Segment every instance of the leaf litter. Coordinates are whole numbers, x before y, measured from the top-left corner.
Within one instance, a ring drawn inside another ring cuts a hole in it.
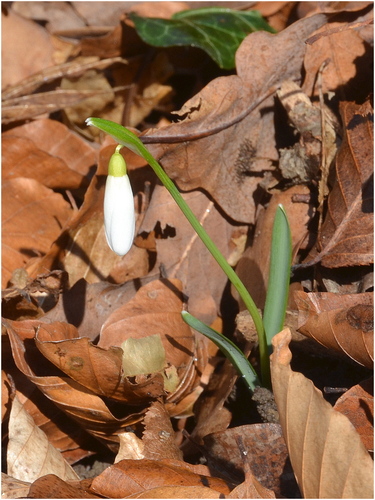
[[[168,2],[136,3],[132,8],[115,3],[61,3],[57,4],[16,2],[3,11],[3,194],[2,198],[3,372],[3,411],[6,464],[3,473],[3,496],[15,498],[247,498],[302,497],[367,498],[373,495],[373,394],[371,381],[373,358],[373,189],[373,110],[370,98],[373,5],[367,1],[343,4],[259,2],[254,6],[277,33],[258,31],[246,36],[234,55],[235,71],[222,70],[201,50],[190,46],[153,48],[140,39],[131,15],[169,20],[183,11],[200,7],[200,2]],[[185,309],[235,340],[258,368],[256,335],[242,304],[150,168],[130,151],[123,151],[133,188],[136,213],[136,237],[130,252],[122,258],[112,254],[105,242],[102,205],[107,164],[115,146],[113,140],[86,128],[83,121],[91,114],[133,127],[179,188],[190,206],[263,309],[268,276],[270,237],[275,207],[282,202],[288,214],[293,238],[293,270],[285,329],[275,339],[272,367],[274,406],[269,406],[267,394],[252,397],[212,343],[182,322],[180,312]],[[161,365],[125,376],[124,341],[142,339],[156,336],[161,353]]]

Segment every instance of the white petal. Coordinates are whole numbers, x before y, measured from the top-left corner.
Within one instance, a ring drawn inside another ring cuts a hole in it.
[[[133,241],[135,229],[135,220],[133,195],[128,175],[120,177],[107,176],[104,199],[104,217],[105,231],[108,244],[113,251],[121,256],[125,255],[131,248]]]

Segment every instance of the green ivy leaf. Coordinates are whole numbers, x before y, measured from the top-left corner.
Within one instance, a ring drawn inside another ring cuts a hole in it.
[[[158,47],[183,46],[192,46],[201,48],[223,69],[233,69],[235,65],[235,53],[243,39],[250,33],[261,30],[275,32],[263,18],[258,11],[237,11],[225,8],[212,7],[182,11],[174,14],[171,19],[151,18],[141,17],[134,14],[129,14],[140,37],[150,45]]]

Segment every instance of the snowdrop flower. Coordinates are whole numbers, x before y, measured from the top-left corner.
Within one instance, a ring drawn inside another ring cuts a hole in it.
[[[111,157],[108,168],[108,175],[106,183],[104,199],[104,217],[105,233],[109,247],[117,254],[121,256],[125,255],[131,248],[133,241],[135,229],[135,224],[134,203],[132,190],[127,172],[125,161],[119,151],[123,146],[118,145],[115,152]]]

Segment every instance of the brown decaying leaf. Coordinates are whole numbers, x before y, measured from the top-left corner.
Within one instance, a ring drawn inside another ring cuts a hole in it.
[[[204,245],[164,186],[156,186],[149,206],[138,232],[140,236],[136,239],[136,244],[145,243],[143,236],[145,232],[149,239],[149,244],[156,246],[157,258],[153,269],[163,268],[168,277],[180,279],[184,285],[184,291],[188,297],[189,312],[207,324],[211,324],[217,316],[220,307],[220,303],[227,280],[225,275]],[[239,234],[246,234],[246,228],[232,223],[224,218],[217,208],[204,193],[196,191],[187,194],[182,193],[183,197],[224,256],[228,259],[235,248],[232,238]]]
[[[285,496],[285,491],[290,494],[293,490],[298,496],[298,489],[296,485],[288,458],[288,454],[280,425],[267,423],[241,426],[214,433],[204,437],[205,447],[209,453],[211,469],[215,470],[215,461],[224,464],[229,475],[237,474],[241,471],[245,472],[248,464],[250,472],[261,485],[272,492],[278,497]],[[242,443],[246,456],[241,456]],[[241,442],[241,447],[239,447],[239,438]]]
[[[182,399],[182,395],[189,394],[199,383],[197,373],[202,371],[207,362],[207,351],[203,348],[207,343],[206,339],[200,336],[196,339],[192,331],[181,318],[182,303],[181,282],[177,280],[156,280],[142,287],[131,301],[118,309],[111,315],[103,325],[100,335],[98,346],[106,348],[116,345],[120,345],[128,337],[139,338],[159,333],[165,350],[167,363],[176,367],[180,383],[176,391],[167,397],[168,403],[175,403]],[[202,344],[200,355],[196,354],[197,344]],[[168,407],[168,411],[173,412],[173,408]],[[196,355],[198,360],[194,361]]]
[[[143,492],[130,495],[126,498],[134,498],[157,499],[167,498],[174,499],[195,499],[218,498],[222,499],[228,497],[217,491],[205,486],[163,486],[161,487],[153,488],[146,490]]]
[[[34,339],[36,329],[42,324],[38,321],[23,321],[15,322],[4,320],[3,323],[7,330],[11,343],[14,360],[18,368],[25,375],[51,400],[63,411],[81,425],[86,431],[111,443],[117,443],[116,433],[120,433],[128,426],[140,421],[143,417],[144,411],[137,408],[136,412],[130,407],[126,413],[122,406],[122,418],[115,418],[102,399],[91,391],[69,378],[47,374],[52,372],[51,365],[41,354],[30,339]]]
[[[45,68],[53,64],[53,54],[54,50],[51,37],[43,27],[16,14],[10,8],[6,15],[2,15],[2,34],[3,40],[6,40],[6,50],[3,51],[2,60],[2,86],[5,87],[16,83],[36,72]],[[27,53],[27,57],[22,56]]]
[[[30,487],[28,498],[40,499],[45,498],[65,499],[72,498],[103,498],[90,491],[89,487],[91,482],[90,480],[74,481],[64,481],[55,475],[51,474],[48,474],[36,480]]]
[[[167,411],[164,404],[160,401],[155,401],[150,406],[145,415],[144,421],[145,429],[143,433],[142,441],[144,446],[143,454],[145,458],[155,460],[167,458],[177,460],[182,460],[182,452],[178,447],[175,440],[175,434]]]
[[[25,137],[17,137],[7,134],[2,140],[2,180],[10,180],[19,177],[31,178],[36,180],[47,187],[54,189],[78,189],[84,181],[84,177],[68,167],[62,159],[53,156],[41,150],[29,139]]]
[[[374,451],[374,409],[373,386],[373,377],[358,384],[347,391],[338,399],[334,407],[334,409],[347,416],[359,434],[366,449],[370,451]]]
[[[91,488],[95,493],[112,498],[122,498],[158,487],[171,486],[206,486],[225,495],[229,493],[230,489],[223,480],[199,473],[195,473],[190,470],[195,467],[175,460],[153,460],[143,459],[141,460],[123,460],[109,467],[93,480]]]
[[[345,137],[336,157],[336,181],[328,198],[328,211],[317,240],[317,245],[313,252],[307,257],[305,265],[311,265],[321,262],[323,266],[333,268],[349,266],[368,265],[373,264],[373,119],[373,111],[369,103],[367,115],[363,115],[363,108],[354,103],[346,102],[340,105],[342,118],[345,125]]]
[[[51,244],[57,237],[67,222],[72,212],[70,205],[66,202],[60,194],[54,192],[33,179],[17,178],[2,183],[2,232],[3,236],[2,243],[3,270],[2,281],[4,288],[10,278],[13,270],[19,267],[23,267],[30,258],[48,252]]]
[[[357,362],[369,368],[373,367],[373,293],[341,295],[327,292],[308,293],[301,291],[294,292],[294,298],[299,311],[298,322],[298,330],[305,335],[313,338],[327,347],[344,353]]]
[[[346,417],[332,408],[312,382],[299,373],[291,371],[290,363],[292,357],[289,347],[291,336],[290,329],[285,329],[274,337],[273,342],[274,351],[271,357],[271,366],[272,384],[285,440],[288,448],[290,458],[299,487],[304,498],[373,498],[373,462],[354,427]]]
[[[300,79],[305,47],[304,40],[325,22],[325,15],[319,14],[298,21],[276,35],[264,32],[255,32],[246,37],[236,53],[236,66],[238,75],[217,78],[209,83],[202,91],[186,103],[179,113],[184,120],[158,130],[150,130],[141,136],[152,153],[161,159],[163,166],[171,177],[176,180],[183,191],[199,188],[207,190],[225,212],[235,220],[246,223],[253,223],[255,219],[255,208],[254,193],[266,170],[270,170],[272,160],[278,160],[274,135],[274,99],[273,94],[284,79]]]
[[[9,442],[7,450],[7,469],[9,474],[15,478],[31,482],[40,477],[46,474],[54,474],[63,479],[79,479],[74,471],[63,458],[61,454],[49,443],[47,438],[43,431],[35,425],[34,421],[26,411],[16,396],[12,403],[12,407],[9,422]]]
[[[30,488],[30,483],[28,482],[19,480],[8,475],[2,472],[1,475],[1,487],[2,497],[10,499],[11,498],[27,498]]]
[[[35,145],[42,151],[47,153],[52,156],[62,159],[69,168],[87,178],[90,174],[90,170],[95,164],[97,160],[97,154],[94,148],[63,124],[54,120],[43,118],[26,123],[18,127],[14,127],[10,130],[4,133],[4,137],[11,136],[23,137],[32,140]]]

